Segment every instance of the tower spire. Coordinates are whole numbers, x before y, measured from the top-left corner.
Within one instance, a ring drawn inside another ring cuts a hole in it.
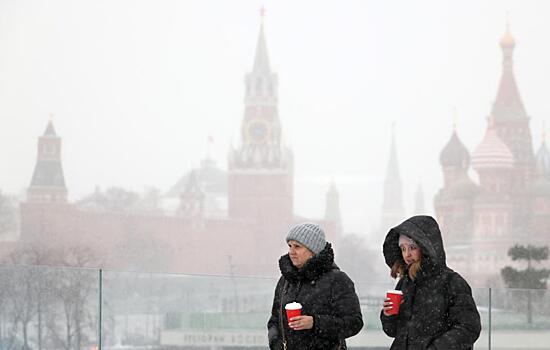
[[[263,31],[263,23],[262,23],[256,50],[253,70],[245,76],[246,89],[245,96],[245,113],[241,129],[241,145],[231,157],[235,163],[254,168],[275,168],[279,167],[289,160],[282,144],[282,129],[278,114],[277,87],[278,83],[277,74],[270,72],[266,43]]]
[[[546,132],[545,121],[543,121],[542,130],[542,143],[545,144],[546,142]]]
[[[341,213],[340,206],[339,193],[336,187],[334,177],[331,181],[329,189],[326,195],[325,220],[331,222],[335,225],[336,231],[337,236],[341,234],[343,230],[342,227]]]
[[[230,152],[228,166],[228,212],[230,217],[246,217],[258,219],[263,217],[282,222],[292,217],[293,213],[293,195],[292,191],[293,173],[293,156],[291,150],[282,144],[282,129],[278,112],[278,81],[277,74],[271,72],[264,33],[264,10],[261,10],[261,23],[252,71],[245,76],[244,114],[240,128],[241,140],[240,146]]]
[[[267,46],[264,33],[265,9],[263,6],[260,10],[260,15],[261,21],[260,26],[260,30],[257,42],[254,62],[253,67],[253,72],[261,73],[265,73],[269,74],[271,72],[270,67]]]
[[[393,181],[397,180],[401,181],[397,157],[397,154],[395,138],[395,121],[391,127],[391,139],[390,152],[386,175],[386,180],[390,180]]]
[[[425,213],[425,206],[424,193],[423,188],[421,183],[419,181],[415,195],[415,213],[416,215],[420,215]]]
[[[492,126],[488,130],[494,129],[499,138],[513,154],[514,162],[514,170],[511,175],[512,179],[511,185],[514,191],[518,191],[527,189],[529,185],[529,180],[534,175],[535,169],[535,160],[529,124],[529,119],[520,96],[513,70],[513,53],[516,43],[510,31],[510,23],[507,19],[506,31],[500,42],[503,56],[502,73],[496,97],[489,115],[492,119]],[[521,204],[516,201],[518,216],[519,218],[527,213],[519,214],[519,212],[528,210],[526,203]]]
[[[392,123],[392,131],[390,151],[386,174],[384,182],[384,192],[382,212],[382,229],[385,230],[398,224],[404,217],[404,209],[402,191],[402,183],[399,170],[395,138],[395,123]]]
[[[513,120],[524,119],[528,117],[523,105],[516,82],[513,70],[513,53],[516,43],[514,38],[510,32],[510,24],[508,18],[506,21],[506,31],[500,41],[503,56],[502,67],[502,74],[496,97],[492,108],[491,115],[493,115],[496,121]]]

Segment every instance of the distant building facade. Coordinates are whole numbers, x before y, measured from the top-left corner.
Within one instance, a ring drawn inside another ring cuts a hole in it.
[[[341,233],[341,223],[331,219],[340,220],[338,195],[333,185],[327,197],[327,219],[311,220],[294,215],[293,167],[293,153],[283,144],[282,129],[278,113],[278,76],[271,71],[262,22],[257,44],[253,69],[245,78],[245,106],[241,129],[241,144],[229,151],[228,172],[218,169],[213,161],[207,158],[200,167],[185,175],[170,191],[177,201],[171,214],[159,212],[145,213],[95,210],[93,203],[70,203],[67,199],[68,190],[65,184],[61,158],[61,141],[51,121],[38,141],[38,153],[34,173],[27,194],[27,200],[20,205],[21,226],[18,247],[33,246],[85,246],[92,250],[103,268],[191,273],[273,275],[278,271],[277,259],[286,251],[285,234],[291,225],[305,220],[317,222],[326,230],[329,242],[337,240]]]
[[[471,155],[454,129],[449,140],[441,152],[440,161],[443,173],[444,183],[434,199],[435,211],[442,230],[447,251],[447,264],[465,274],[476,286],[500,285],[500,269],[512,263],[507,255],[508,249],[515,244],[550,245],[550,155],[544,141],[535,156],[533,148],[528,116],[520,96],[513,70],[513,54],[515,42],[508,29],[500,42],[503,56],[502,73],[495,100],[487,120],[487,129],[484,137]],[[471,180],[469,173],[470,167],[477,173],[479,181]]]

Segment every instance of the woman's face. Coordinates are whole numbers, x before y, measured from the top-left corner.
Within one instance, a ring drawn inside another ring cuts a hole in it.
[[[289,252],[289,256],[294,266],[300,269],[314,254],[307,248],[305,246],[294,240],[288,240]]]
[[[403,243],[398,247],[400,247],[402,255],[404,260],[408,267],[409,266],[414,262],[418,262],[421,260],[422,254],[420,249],[416,243]]]

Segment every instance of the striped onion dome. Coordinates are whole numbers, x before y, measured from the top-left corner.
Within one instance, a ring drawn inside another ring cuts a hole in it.
[[[453,166],[463,168],[467,168],[470,160],[470,156],[468,151],[462,142],[454,130],[452,136],[443,149],[440,154],[440,164],[445,167],[448,166]]]
[[[547,147],[545,142],[543,142],[540,147],[536,154],[536,163],[537,173],[542,176],[545,177],[550,178],[550,152]]]
[[[514,157],[509,149],[498,136],[494,127],[489,126],[482,142],[476,149],[472,155],[471,164],[475,170],[488,169],[509,169],[513,167],[514,163]]]

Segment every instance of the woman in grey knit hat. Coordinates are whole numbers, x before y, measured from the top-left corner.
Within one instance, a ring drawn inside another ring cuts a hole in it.
[[[285,239],[290,251],[279,259],[279,265],[282,275],[278,282],[275,290],[271,316],[267,324],[270,349],[317,350],[346,349],[345,339],[358,333],[364,327],[358,298],[352,280],[334,264],[334,253],[330,243],[326,242],[324,231],[315,223],[302,223],[291,228]],[[285,305],[293,302],[301,303],[302,308],[301,315],[287,319]]]

